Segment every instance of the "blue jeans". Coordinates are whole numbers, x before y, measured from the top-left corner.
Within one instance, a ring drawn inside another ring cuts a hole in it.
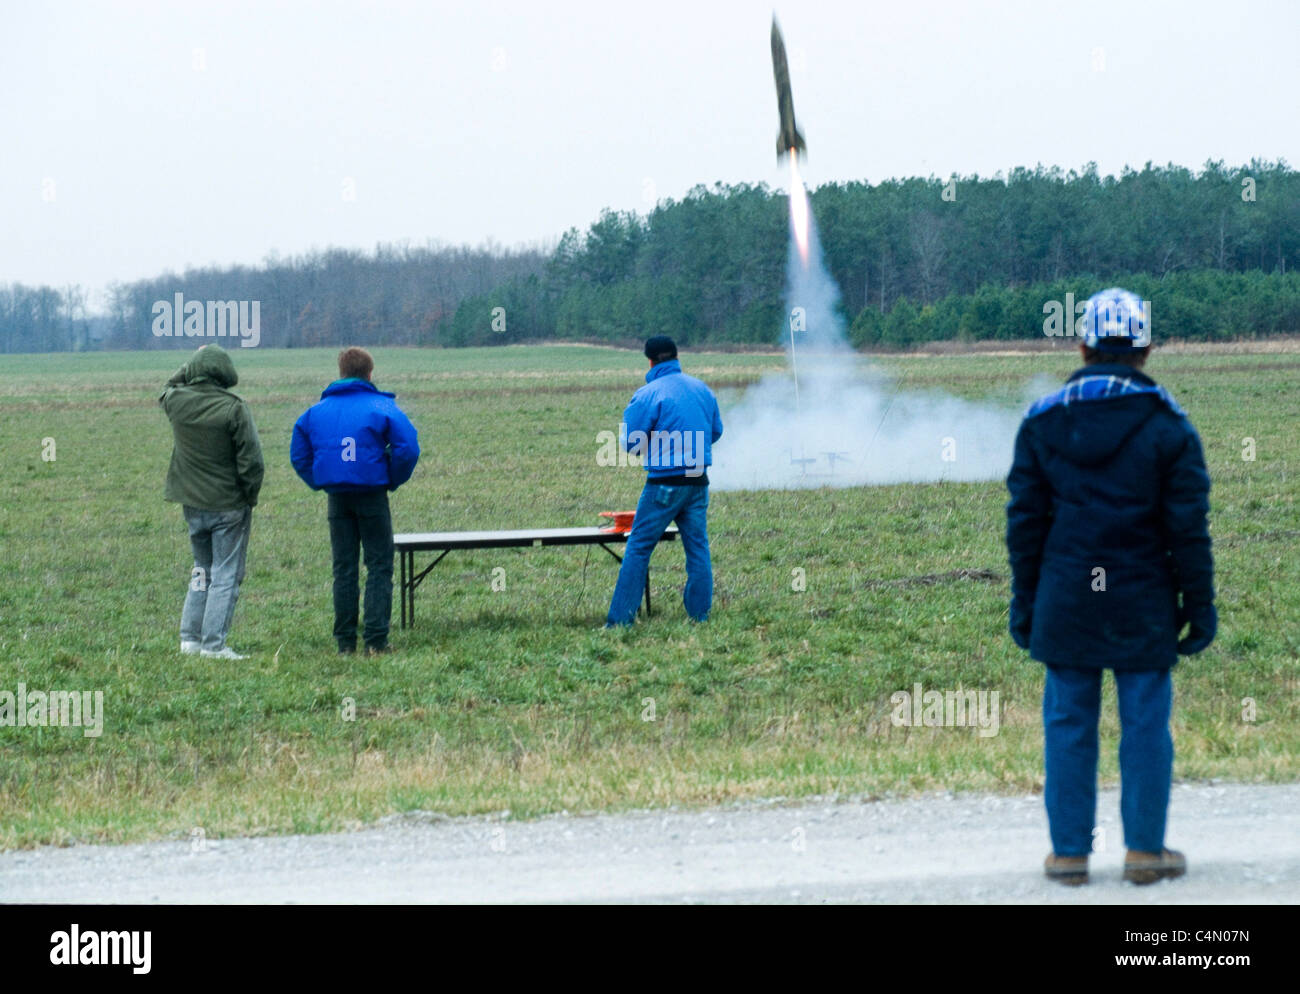
[[[713,584],[707,529],[708,486],[668,486],[647,482],[640,497],[607,617],[608,625],[629,625],[633,623],[645,588],[651,554],[669,524],[676,521],[686,560],[687,579],[682,600],[687,613],[695,621],[706,621],[711,608]]]
[[[1045,797],[1052,847],[1057,856],[1085,856],[1091,851],[1095,824],[1098,727],[1103,670],[1048,667],[1043,703],[1046,777]],[[1126,848],[1157,853],[1163,849],[1173,765],[1173,743],[1169,728],[1172,703],[1171,669],[1115,670],[1121,733],[1119,760],[1121,783],[1121,812]]]
[[[183,513],[188,526],[194,565],[199,572],[192,574],[182,613],[180,637],[184,642],[199,642],[202,649],[216,651],[224,648],[244,575],[251,522],[251,506],[233,510],[211,511],[183,505]]]

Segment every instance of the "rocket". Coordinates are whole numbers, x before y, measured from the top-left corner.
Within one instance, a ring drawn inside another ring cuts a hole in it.
[[[788,66],[783,38],[774,15],[772,24],[771,39],[772,60],[776,86],[780,127],[777,143],[777,158],[779,162],[792,151],[806,153],[805,142],[796,125]]]

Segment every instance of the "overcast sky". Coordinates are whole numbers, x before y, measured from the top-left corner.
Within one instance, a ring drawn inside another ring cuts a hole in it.
[[[697,183],[786,182],[775,161],[776,108],[768,39],[772,4],[765,2],[470,2],[281,4],[263,3],[26,3],[6,5],[0,42],[0,282],[104,285],[199,265],[261,262],[273,250],[284,256],[333,245],[371,250],[378,242],[550,243],[570,226],[586,227],[604,207],[645,211],[658,198],[678,198]],[[1038,163],[1076,168],[1093,159],[1105,173],[1150,161],[1198,167],[1210,157],[1238,165],[1256,157],[1300,163],[1300,2],[1267,2],[863,2],[802,0],[777,7],[789,51],[796,112],[810,152],[804,173],[811,185],[840,180],[997,172]]]

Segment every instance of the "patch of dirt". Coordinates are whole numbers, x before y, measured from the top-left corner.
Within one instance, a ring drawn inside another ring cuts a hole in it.
[[[864,582],[863,587],[867,589],[901,588],[920,586],[930,586],[940,583],[958,580],[972,580],[991,583],[1001,583],[1007,581],[1005,576],[991,570],[978,568],[960,568],[951,571],[885,580],[876,580]]]

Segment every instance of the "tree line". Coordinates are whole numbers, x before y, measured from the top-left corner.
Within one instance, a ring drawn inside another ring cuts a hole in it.
[[[830,183],[813,190],[811,202],[828,266],[841,289],[845,323],[856,345],[906,345],[924,340],[1022,337],[1040,333],[1046,303],[1120,282],[1151,300],[1160,335],[1200,338],[1299,331],[1300,175],[1283,162],[1253,161],[1237,168],[1210,161],[1199,172],[1168,164],[1102,176],[1096,169],[1018,168],[1007,175]],[[112,286],[107,313],[89,315],[79,288],[0,287],[0,351],[192,346],[192,341],[154,335],[154,307],[180,293],[188,300],[260,300],[261,342],[277,348],[350,343],[461,346],[553,339],[634,342],[653,334],[670,334],[687,345],[777,342],[784,335],[784,276],[788,241],[787,196],[762,184],[713,185],[658,204],[646,214],[606,210],[584,231],[570,229],[554,247],[380,247],[372,254],[334,249],[285,260],[272,255],[261,266],[200,269]]]
[[[103,320],[87,313],[85,292],[78,286],[69,286],[61,290],[46,286],[32,287],[17,283],[0,286],[0,353],[25,352],[79,351],[89,349],[99,338],[94,331]]]
[[[904,297],[886,315],[868,306],[856,315],[848,335],[854,347],[904,348],[926,342],[947,340],[970,341],[1072,336],[1084,301],[1102,286],[1097,279],[1085,276],[1038,282],[1015,288],[988,284],[971,294],[952,294],[920,307]],[[1291,333],[1300,330],[1300,273],[1253,270],[1239,273],[1200,269],[1167,273],[1163,278],[1145,272],[1110,277],[1104,283],[1125,286],[1150,304],[1152,328],[1157,342],[1173,338],[1195,341],[1222,340]]]
[[[1211,161],[1198,173],[1173,165],[1100,176],[1096,170],[1016,169],[1008,176],[911,179],[821,185],[810,197],[827,264],[841,291],[845,322],[856,344],[906,344],[927,339],[1024,337],[1042,329],[1045,303],[1125,281],[1149,297],[1163,334],[1193,337],[1253,335],[1300,330],[1294,263],[1300,252],[1300,174],[1283,163],[1252,162],[1236,169]],[[680,201],[664,201],[648,214],[606,211],[585,233],[567,232],[549,262],[544,278],[515,281],[463,302],[452,325],[455,345],[552,337],[630,342],[651,334],[673,334],[687,344],[779,342],[785,330],[783,294],[787,247],[787,197],[760,185],[697,187]],[[497,307],[521,320],[494,330],[490,318]],[[1242,301],[1241,293],[1267,293],[1268,299]],[[1272,281],[1222,278],[1252,274]]]

